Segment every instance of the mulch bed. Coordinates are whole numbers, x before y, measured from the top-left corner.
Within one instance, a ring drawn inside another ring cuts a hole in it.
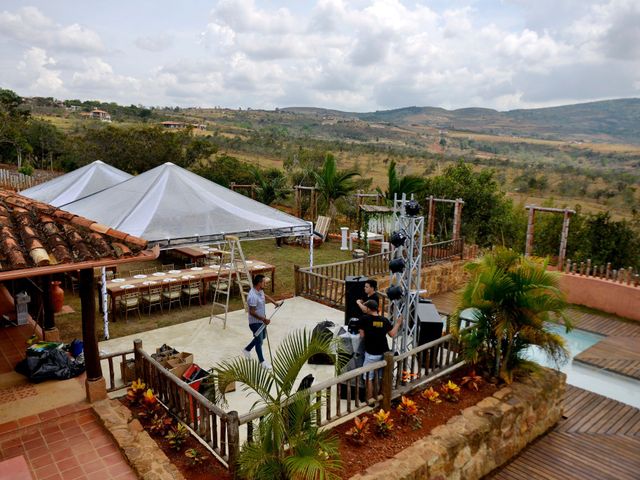
[[[189,436],[183,446],[182,450],[178,451],[171,448],[167,440],[162,436],[150,432],[148,428],[148,422],[145,418],[140,418],[138,414],[143,411],[143,407],[132,407],[124,396],[120,398],[121,403],[131,410],[135,418],[139,420],[147,432],[156,443],[183,475],[187,480],[231,480],[232,478],[228,471],[209,450],[202,446],[202,444],[192,436]],[[190,459],[185,456],[185,451],[192,448],[198,450],[203,456],[203,461],[199,464],[194,466],[190,464]]]
[[[354,426],[354,422],[350,421],[333,428],[332,431],[339,437],[340,445],[340,453],[343,466],[341,473],[342,478],[347,479],[365,470],[370,466],[393,457],[399,452],[430,433],[432,429],[440,425],[446,424],[449,419],[459,414],[466,408],[474,405],[497,391],[496,385],[483,383],[477,391],[461,387],[460,400],[454,403],[443,400],[441,404],[435,404],[421,397],[420,391],[408,396],[418,404],[422,424],[420,428],[414,429],[412,425],[405,424],[396,410],[397,402],[393,402],[391,418],[394,422],[394,428],[389,436],[383,437],[376,435],[372,415],[377,409],[360,417],[369,417],[369,436],[363,445],[354,444],[345,432]],[[458,372],[432,385],[437,391],[440,385],[450,379],[458,385],[466,372]]]

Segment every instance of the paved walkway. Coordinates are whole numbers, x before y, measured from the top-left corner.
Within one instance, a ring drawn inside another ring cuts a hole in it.
[[[24,456],[35,480],[69,480],[84,479],[99,480],[116,479],[121,480],[137,478],[109,434],[99,422],[88,404],[80,403],[52,410],[0,425],[0,460],[4,460]]]
[[[640,464],[640,410],[608,398],[571,386],[567,385],[563,418],[554,429],[523,450],[517,457],[505,466],[486,477],[497,480],[530,480],[534,479],[559,480],[634,480],[639,478]]]

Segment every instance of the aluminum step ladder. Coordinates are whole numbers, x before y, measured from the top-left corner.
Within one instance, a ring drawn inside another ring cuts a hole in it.
[[[231,293],[234,286],[234,281],[238,285],[244,309],[248,312],[247,297],[248,290],[252,288],[252,281],[239,238],[236,236],[226,236],[221,249],[221,263],[214,293],[209,322],[210,325],[214,317],[223,321],[223,328],[226,328],[227,318]],[[214,313],[215,308],[222,309],[222,313]]]

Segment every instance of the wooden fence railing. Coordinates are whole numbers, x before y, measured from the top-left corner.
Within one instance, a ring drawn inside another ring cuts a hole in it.
[[[142,349],[142,341],[137,339],[134,343],[136,377],[144,380],[148,387],[152,389],[159,400],[164,404],[171,414],[189,427],[230,470],[234,475],[240,446],[239,442],[238,415],[235,411],[226,412],[205,397],[176,376],[171,373]]]
[[[17,171],[0,168],[0,187],[20,191],[44,182],[61,175],[56,172],[50,172],[38,171],[32,176],[25,175]]]
[[[413,390],[423,387],[445,373],[451,372],[465,365],[453,335],[447,335],[441,338],[423,345],[403,354],[394,356],[390,351],[386,353],[383,360],[353,370],[315,385],[308,390],[310,399],[322,402],[322,407],[316,411],[316,423],[322,426],[329,426],[344,417],[369,409],[371,400],[386,410],[390,410],[392,401]],[[250,441],[256,428],[256,424],[267,413],[267,409],[260,409],[238,417],[242,436]],[[373,399],[363,398],[360,390],[366,390],[363,375],[374,371]]]
[[[603,279],[622,284],[631,285],[636,287],[640,286],[640,273],[632,267],[616,269],[612,269],[610,262],[603,265],[593,265],[590,259],[578,262],[568,259],[564,267],[564,273]]]
[[[107,366],[108,377],[107,392],[113,392],[128,387],[131,383],[131,381],[123,381],[126,377],[124,368],[119,367],[123,364],[126,364],[127,360],[134,360],[134,349],[124,351],[104,354],[100,354],[100,360],[107,362],[106,366]],[[116,372],[115,368],[121,368],[121,374],[117,382],[116,377]],[[114,366],[114,358],[118,359],[119,356],[119,362],[116,363],[117,367]]]
[[[345,276],[374,276],[389,273],[388,264],[391,257],[391,252],[383,252],[358,259],[310,267],[302,267],[294,266],[294,273],[295,295],[302,296],[342,309],[345,304]],[[464,250],[464,238],[429,244],[423,246],[423,252],[422,265],[425,266],[458,258],[462,259]]]

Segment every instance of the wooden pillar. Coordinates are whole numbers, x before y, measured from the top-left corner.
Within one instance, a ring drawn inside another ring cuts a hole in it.
[[[311,191],[313,208],[311,220],[315,222],[318,216],[318,196],[315,187],[313,187]]]
[[[529,211],[528,216],[527,230],[526,235],[525,252],[525,256],[529,256],[532,255],[533,251],[534,228],[535,216],[535,207],[527,207]]]
[[[51,275],[46,275],[41,277],[42,281],[41,283],[42,295],[43,312],[44,316],[44,328],[46,332],[55,328],[55,318],[52,304],[51,299]]]
[[[559,270],[562,271],[562,268],[566,254],[566,250],[568,238],[569,226],[570,222],[571,214],[569,210],[565,209],[564,214],[561,236],[560,247],[559,251],[558,264]]]
[[[463,203],[461,198],[455,199],[454,208],[453,231],[453,240],[457,240],[460,238],[461,222],[461,215]]]
[[[97,337],[95,327],[96,308],[95,293],[95,284],[93,268],[87,268],[80,271],[79,285],[79,289],[81,304],[81,310],[84,352],[87,378],[86,383],[87,398],[89,402],[92,402],[106,398],[106,383],[103,377],[100,362]]]

